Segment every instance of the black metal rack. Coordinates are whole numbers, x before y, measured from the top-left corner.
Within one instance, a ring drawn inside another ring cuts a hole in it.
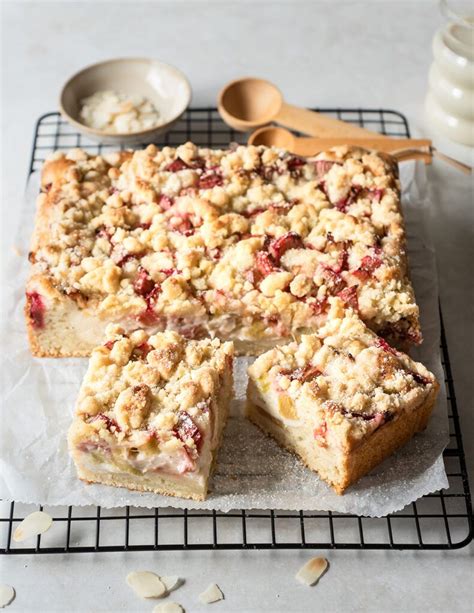
[[[0,503],[0,552],[8,554],[63,553],[119,551],[231,549],[375,549],[420,550],[461,548],[472,540],[472,508],[458,413],[445,333],[442,325],[441,348],[447,390],[451,442],[443,454],[450,485],[447,489],[428,495],[409,505],[401,511],[379,519],[327,512],[234,511],[228,513],[173,509],[148,509],[127,507],[109,510],[98,507],[59,507],[45,508],[53,517],[53,525],[49,531],[36,539],[35,545],[16,543],[12,540],[14,528],[26,515],[39,507],[18,503]],[[243,142],[247,136],[232,131],[223,122],[214,108],[190,109],[173,129],[158,140],[157,145],[176,145],[190,139],[198,144],[215,147],[226,146],[230,141]],[[37,121],[29,172],[37,170],[50,152],[79,146],[96,153],[115,150],[115,145],[97,145],[81,136],[56,113],[47,113]],[[366,109],[317,109],[326,114],[393,136],[409,137],[407,118],[395,111]]]

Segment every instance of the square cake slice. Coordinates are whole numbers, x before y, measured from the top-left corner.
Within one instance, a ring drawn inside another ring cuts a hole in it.
[[[75,416],[68,435],[69,448],[80,478],[85,481],[200,500],[206,497],[209,479],[222,439],[233,387],[233,345],[216,340],[188,341],[175,332],[169,331],[149,336],[141,329],[126,335],[119,326],[111,325],[106,329],[106,344],[93,350],[77,403]]]
[[[276,347],[262,355],[249,367],[247,417],[286,448],[296,453],[308,467],[315,471],[340,494],[349,486],[371,470],[418,432],[425,428],[434,405],[439,386],[434,376],[421,364],[391,347],[388,343],[366,327],[353,311],[345,311],[338,298],[332,299],[327,323],[316,333],[303,336],[300,342]]]

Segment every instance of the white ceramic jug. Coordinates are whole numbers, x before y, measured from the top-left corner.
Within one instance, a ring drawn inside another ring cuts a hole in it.
[[[474,146],[474,16],[463,17],[454,12],[447,0],[440,0],[440,6],[443,14],[448,17],[449,23],[436,32],[433,41],[433,52],[434,58],[429,75],[429,88],[425,103],[428,120],[433,126],[452,140],[470,146]]]

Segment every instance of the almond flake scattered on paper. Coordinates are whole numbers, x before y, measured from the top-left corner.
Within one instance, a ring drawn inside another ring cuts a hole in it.
[[[324,558],[318,557],[314,557],[304,564],[297,573],[295,577],[299,582],[305,585],[310,586],[314,585],[324,573],[328,567],[328,561]]]
[[[206,590],[199,595],[199,600],[204,604],[210,604],[224,599],[224,596],[217,584],[210,584]]]
[[[14,600],[15,596],[15,591],[13,587],[9,585],[4,584],[0,586],[0,608],[3,608],[7,606]]]
[[[184,613],[183,607],[179,604],[175,602],[168,602],[166,603],[162,603],[155,606],[152,613]]]
[[[50,515],[42,511],[37,511],[30,514],[23,519],[14,531],[13,538],[14,542],[21,542],[31,537],[40,535],[49,530],[52,524],[52,519]]]
[[[165,586],[167,591],[167,592],[171,592],[179,588],[184,582],[180,577],[176,576],[163,576],[159,578]]]
[[[161,580],[159,576],[152,572],[148,571],[135,571],[128,574],[126,578],[127,584],[134,590],[136,594],[142,598],[158,598],[166,594],[167,590],[165,585]]]

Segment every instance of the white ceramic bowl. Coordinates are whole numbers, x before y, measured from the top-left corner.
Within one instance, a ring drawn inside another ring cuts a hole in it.
[[[70,78],[63,87],[60,96],[60,109],[63,116],[80,132],[92,139],[104,143],[131,145],[132,144],[153,142],[157,135],[168,130],[182,115],[191,102],[191,88],[187,79],[177,68],[154,59],[136,58],[123,58],[109,60],[88,66]],[[114,133],[89,127],[82,123],[79,117],[81,101],[97,91],[113,90],[125,93],[142,95],[149,99],[160,113],[163,123],[159,126],[138,132],[124,133]]]

